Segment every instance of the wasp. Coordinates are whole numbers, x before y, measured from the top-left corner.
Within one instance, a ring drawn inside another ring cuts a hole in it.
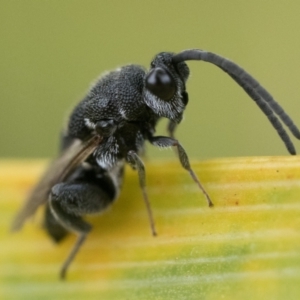
[[[179,53],[163,52],[156,55],[151,62],[149,71],[140,65],[130,64],[107,73],[98,79],[81,102],[73,110],[61,139],[61,154],[50,166],[25,203],[12,224],[12,230],[19,230],[27,219],[34,214],[39,206],[45,205],[44,228],[54,241],[59,242],[70,232],[76,233],[79,237],[61,268],[60,277],[64,279],[69,266],[92,228],[84,219],[85,215],[101,212],[111,205],[119,194],[124,174],[125,162],[137,171],[141,188],[149,217],[152,234],[156,235],[155,225],[146,190],[144,165],[141,158],[146,140],[154,146],[163,148],[172,147],[176,148],[180,163],[200,188],[209,206],[213,206],[212,201],[191,167],[186,152],[180,143],[174,136],[175,129],[181,121],[189,99],[186,85],[190,72],[186,61],[197,60],[212,63],[228,74],[250,97],[268,118],[282,140],[290,154],[296,154],[294,146],[282,124],[286,126],[296,138],[300,139],[300,132],[291,119],[266,89],[259,84],[252,76],[235,63],[214,53],[192,48]],[[168,136],[155,136],[155,129],[158,121],[163,118],[168,118]]]

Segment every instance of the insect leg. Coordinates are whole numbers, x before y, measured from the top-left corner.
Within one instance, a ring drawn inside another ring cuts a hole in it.
[[[61,242],[68,234],[70,232],[63,226],[61,224],[55,217],[51,211],[49,204],[48,202],[46,205],[43,227],[51,238],[57,243]]]
[[[128,161],[130,165],[138,171],[139,183],[142,190],[143,196],[144,201],[147,209],[148,215],[149,218],[151,231],[153,236],[156,236],[157,234],[155,227],[155,225],[151,208],[146,189],[146,182],[145,177],[146,179],[145,173],[145,169],[144,165],[142,161],[139,157],[136,152],[132,151],[128,151]]]
[[[81,233],[78,237],[76,242],[68,256],[63,265],[60,272],[60,277],[61,279],[65,279],[68,268],[71,263],[75,257],[81,246],[85,240],[87,236],[88,233]]]
[[[173,120],[169,120],[167,127],[167,131],[170,137],[174,139],[175,138],[174,135],[175,129],[176,129],[178,124],[177,123],[172,121]]]
[[[179,159],[182,166],[182,167],[188,171],[192,178],[197,184],[205,196],[208,204],[212,208],[213,204],[209,196],[200,182],[190,165],[188,157],[184,149],[180,143],[175,139],[174,139],[167,137],[162,136],[158,136],[156,137],[152,137],[149,139],[151,144],[155,146],[162,147],[170,147],[172,146],[177,148],[178,152]]]
[[[78,239],[62,267],[60,274],[61,279],[65,278],[67,270],[84,241],[87,235],[92,229],[91,225],[83,220],[81,216],[87,214],[99,212],[106,208],[113,200],[106,192],[96,185],[82,182],[76,182],[72,183],[63,183],[55,185],[52,189],[49,199],[49,207],[56,220],[65,228],[69,231],[73,231],[78,235]]]

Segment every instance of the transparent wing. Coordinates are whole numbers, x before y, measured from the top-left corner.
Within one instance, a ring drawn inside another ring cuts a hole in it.
[[[29,217],[33,215],[39,206],[47,202],[50,191],[55,184],[65,181],[76,167],[82,163],[96,148],[102,140],[101,136],[96,135],[83,142],[79,140],[75,140],[57,159],[52,162],[41,179],[26,200],[24,205],[16,216],[12,224],[11,228],[12,232],[21,229],[24,223]]]

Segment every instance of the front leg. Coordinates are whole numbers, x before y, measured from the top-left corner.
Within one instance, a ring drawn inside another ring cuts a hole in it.
[[[176,128],[177,128],[178,125],[179,124],[171,120],[169,120],[167,127],[167,131],[170,137],[173,139],[175,138],[174,133]],[[184,91],[182,93],[182,100],[186,106],[189,100],[188,92]],[[183,114],[181,114],[179,118],[181,123],[182,117],[183,119]]]
[[[169,138],[170,136],[173,140],[175,138],[174,134],[176,127],[177,129],[178,124],[175,122],[171,120],[169,120],[167,127],[167,131],[169,135]]]
[[[177,148],[179,159],[182,166],[182,167],[188,171],[192,178],[197,184],[205,196],[208,204],[212,208],[213,204],[209,196],[201,184],[199,180],[194,172],[191,168],[188,157],[184,149],[179,142],[175,139],[167,137],[161,136],[156,136],[158,137],[153,137],[149,138],[150,143],[154,145],[155,146],[165,148],[170,147],[172,146]]]

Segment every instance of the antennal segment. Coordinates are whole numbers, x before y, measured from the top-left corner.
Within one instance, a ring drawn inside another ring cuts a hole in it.
[[[273,126],[274,127],[285,144],[289,152],[294,155],[296,152],[294,147],[288,135],[278,119],[273,113],[273,111],[277,114],[282,121],[290,130],[296,138],[300,139],[300,131],[289,116],[285,112],[281,106],[277,103],[269,92],[259,84],[259,82],[243,69],[235,63],[225,58],[213,53],[197,49],[192,49],[181,52],[173,57],[173,62],[177,63],[188,60],[202,60],[213,64],[217,66],[225,72],[242,87],[245,91],[256,103],[268,118]]]

